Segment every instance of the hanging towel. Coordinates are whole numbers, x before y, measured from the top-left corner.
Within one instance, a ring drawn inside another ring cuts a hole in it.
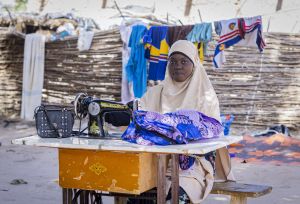
[[[254,17],[239,19],[237,18],[233,19],[220,21],[221,27],[222,28],[219,40],[216,47],[213,61],[216,68],[220,67],[225,63],[226,59],[225,60],[224,50],[229,47],[235,45],[239,46],[254,47],[258,47],[259,51],[262,52],[265,46],[265,43],[263,39],[262,32],[262,21],[261,16],[256,16]]]
[[[201,63],[204,61],[204,56],[207,49],[207,45],[209,41],[210,42],[212,38],[212,24],[210,23],[203,23],[199,24],[196,24],[193,28],[191,32],[186,36],[186,39],[194,43],[198,50]]]
[[[192,30],[186,37],[186,39],[192,42],[207,42],[211,41],[212,35],[212,24],[210,23],[203,23],[199,24],[195,24],[195,25]]]
[[[127,66],[126,67],[126,74],[128,81],[133,83],[133,88],[134,96],[138,98],[142,97],[145,92],[146,92],[147,82],[147,77],[146,62],[144,45],[142,41],[142,39],[147,30],[147,28],[143,25],[136,25],[134,26],[133,26],[128,45],[131,49],[131,51]]]
[[[194,26],[195,25],[187,25],[183,26],[173,26],[168,28],[167,41],[170,48],[174,42],[180,40],[185,40],[187,35],[190,33]]]
[[[27,34],[25,40],[24,56],[23,69],[23,78],[22,97],[21,114],[21,118],[27,120],[33,120],[35,108],[41,104],[43,84],[44,80],[44,69],[45,47],[45,36],[38,34]]]

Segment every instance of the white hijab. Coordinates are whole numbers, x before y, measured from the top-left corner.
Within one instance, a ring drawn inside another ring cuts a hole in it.
[[[193,73],[186,81],[182,82],[177,82],[172,79],[169,73],[169,62],[167,65],[166,75],[165,79],[161,84],[151,88],[147,91],[145,95],[141,98],[140,103],[143,110],[159,112],[160,113],[173,112],[182,109],[196,110],[201,112],[220,121],[219,101],[212,85],[207,75],[205,70],[200,62],[199,56],[195,47],[191,42],[184,40],[179,40],[173,44],[169,52],[169,56],[175,52],[180,52],[184,54],[190,58],[194,64]]]

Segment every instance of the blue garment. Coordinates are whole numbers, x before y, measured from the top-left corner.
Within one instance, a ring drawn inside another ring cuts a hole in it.
[[[186,39],[192,42],[207,42],[211,41],[212,37],[212,24],[210,23],[202,23],[200,24],[195,24],[192,30],[186,37]]]
[[[147,32],[143,39],[144,44],[145,43],[149,50],[148,57],[146,54],[146,56],[149,60],[149,68],[148,79],[151,80],[164,80],[167,63],[168,52],[169,50],[169,46],[167,42],[167,37],[168,27],[166,26],[152,26]]]
[[[220,21],[215,21],[214,23],[215,31],[217,35],[221,35],[222,27],[222,25]]]
[[[148,29],[143,25],[135,25],[134,27],[133,25],[128,45],[131,49],[131,51],[127,66],[126,67],[126,75],[129,82],[133,81],[133,88],[134,96],[138,98],[141,98],[146,91],[147,83],[147,74],[145,54],[144,44],[142,42],[142,38]]]

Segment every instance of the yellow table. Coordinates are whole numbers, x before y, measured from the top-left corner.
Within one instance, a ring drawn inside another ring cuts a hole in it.
[[[240,141],[243,137],[230,136],[190,143],[185,145],[155,146],[144,146],[130,143],[120,140],[78,138],[74,137],[58,139],[54,138],[40,138],[37,135],[13,140],[12,144],[18,144],[58,148],[59,154],[59,185],[65,189],[73,189],[96,190],[117,193],[134,194],[138,195],[154,187],[157,187],[157,203],[161,204],[165,203],[165,199],[166,185],[165,181],[166,167],[166,159],[167,155],[171,155],[172,187],[172,203],[178,203],[178,190],[179,185],[178,166],[178,160],[179,154],[194,154],[203,155],[209,152],[225,147],[230,144]]]

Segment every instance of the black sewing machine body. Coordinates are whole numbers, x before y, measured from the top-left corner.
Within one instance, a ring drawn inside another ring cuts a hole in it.
[[[133,110],[137,109],[133,102],[125,104],[120,103],[112,101],[104,100],[97,98],[92,97],[85,94],[80,94],[76,96],[74,103],[75,109],[75,114],[81,119],[88,116],[88,136],[95,137],[99,137],[103,138],[109,136],[108,131],[104,129],[105,123],[109,123],[116,127],[121,126],[128,126],[132,118]]]

